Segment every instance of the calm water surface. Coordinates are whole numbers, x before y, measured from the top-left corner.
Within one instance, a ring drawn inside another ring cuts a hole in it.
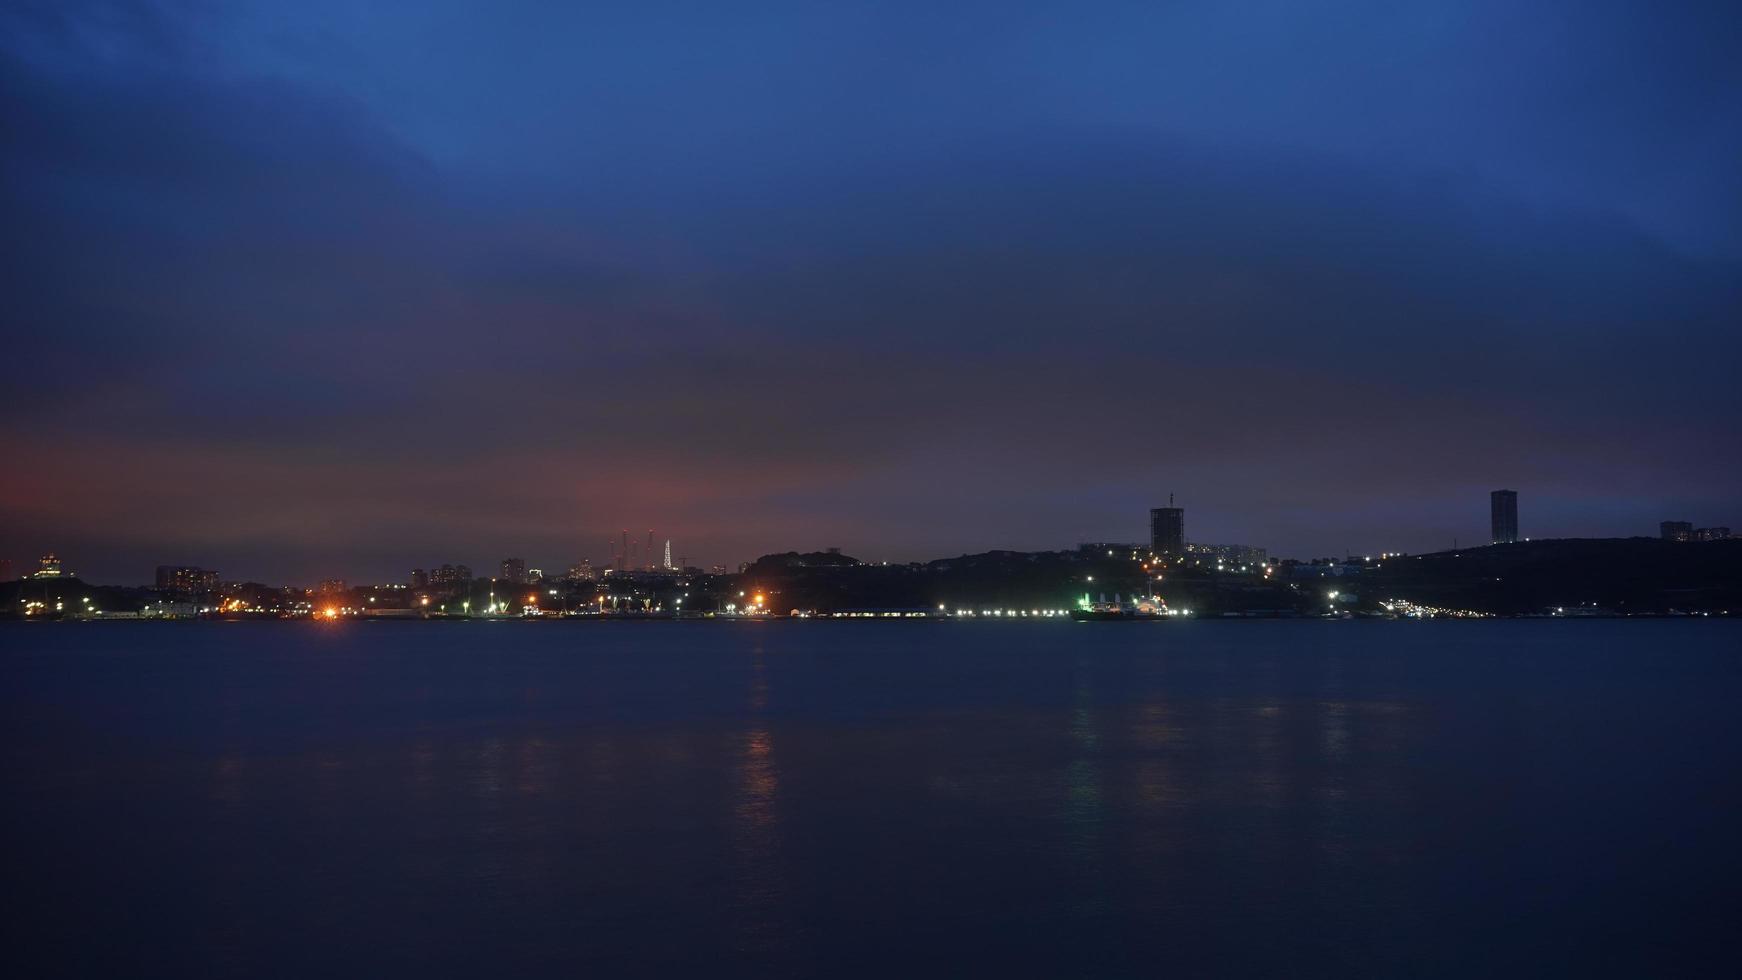
[[[1742,623],[1513,621],[1488,623],[848,624],[0,624],[10,976],[1097,976],[1735,976],[1742,877]]]

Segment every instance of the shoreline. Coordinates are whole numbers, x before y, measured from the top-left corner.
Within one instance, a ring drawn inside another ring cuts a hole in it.
[[[0,619],[0,623],[102,624],[139,623],[172,624],[305,623],[336,629],[351,623],[433,624],[508,623],[678,623],[753,624],[783,622],[1027,623],[1062,623],[1088,625],[1099,623],[1242,622],[1374,622],[1532,620],[1550,621],[1625,620],[1725,620],[1739,617],[1729,611],[1690,613],[1593,613],[1573,615],[1509,614],[1398,616],[1370,615],[1341,616],[1213,615],[1208,616],[1136,617],[1113,620],[1076,620],[1067,616],[989,615],[962,616],[820,613],[798,616],[763,616],[759,617],[624,615],[471,617],[413,617],[351,616],[336,620],[305,615],[154,617],[123,616],[15,617]]]

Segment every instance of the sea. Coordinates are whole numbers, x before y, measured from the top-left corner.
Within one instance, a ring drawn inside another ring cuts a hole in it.
[[[1742,952],[1742,623],[1735,620],[1490,621],[910,622],[0,623],[0,711],[8,936],[0,964],[9,977],[1733,977]]]

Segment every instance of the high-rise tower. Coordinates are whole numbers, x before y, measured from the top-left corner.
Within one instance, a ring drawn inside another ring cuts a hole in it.
[[[1517,492],[1512,490],[1503,489],[1491,491],[1491,539],[1493,543],[1509,543],[1518,541],[1517,501]]]
[[[1177,559],[1183,557],[1185,549],[1183,509],[1173,506],[1173,495],[1169,494],[1169,506],[1162,508],[1155,508],[1150,511],[1151,533],[1151,551],[1157,555]]]

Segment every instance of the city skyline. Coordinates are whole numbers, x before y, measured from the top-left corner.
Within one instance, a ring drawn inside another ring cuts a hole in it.
[[[1454,536],[1449,546],[1413,552],[1399,548],[1344,549],[1340,552],[1282,554],[1261,543],[1214,543],[1186,535],[1184,509],[1169,493],[1167,506],[1148,509],[1148,538],[1101,538],[1111,547],[1147,548],[1151,554],[1177,559],[1221,552],[1266,556],[1271,560],[1322,560],[1377,554],[1420,554],[1533,540],[1519,530],[1517,490],[1502,489],[1489,492],[1490,535],[1488,541],[1463,544]],[[604,541],[611,559],[596,566],[589,555],[539,565],[517,555],[479,565],[489,571],[481,577],[513,583],[560,578],[590,578],[608,572],[724,570],[742,563],[736,559],[723,562],[691,562],[687,556],[674,558],[671,538],[666,538],[657,561],[653,556],[654,531],[649,528],[646,547],[641,549],[624,528],[616,539]],[[397,575],[392,570],[334,577],[331,566],[306,579],[318,582],[408,582],[414,588],[473,579],[470,564],[445,562],[411,567],[408,574]],[[1534,535],[1537,539],[1656,537],[1680,542],[1730,539],[1732,530],[1726,523],[1696,528],[1690,521],[1658,521],[1656,534]],[[167,564],[156,565],[155,586],[185,588],[194,580],[210,586],[219,582],[219,572],[206,566]],[[873,564],[922,562],[952,557],[955,553],[890,557],[855,552],[855,557]],[[39,568],[54,577],[75,574],[62,569],[63,558],[53,549],[40,553]],[[1098,547],[1079,539],[1075,544],[1036,548],[990,547],[980,551],[1059,552]],[[843,553],[840,546],[787,546],[758,553],[751,558],[791,551]],[[266,581],[265,576],[231,576],[224,581]],[[13,560],[0,557],[0,567],[12,570]],[[272,580],[282,583],[303,580],[294,578]]]
[[[0,14],[1,203],[6,236],[0,551],[16,563],[53,549],[93,576],[136,576],[177,561],[273,580],[403,575],[407,561],[604,561],[603,540],[654,525],[704,567],[787,547],[836,546],[878,560],[1146,537],[1141,517],[1174,487],[1203,540],[1253,542],[1281,555],[1437,549],[1492,533],[1474,500],[1503,485],[1525,494],[1528,532],[1543,538],[1643,534],[1667,518],[1723,525],[1742,492],[1741,440],[1742,200],[1733,162],[1742,156],[1742,69],[1725,44],[1742,13],[1620,4],[1348,4],[1343,15],[1220,4],[1107,6],[1090,19],[1045,3],[1002,11],[798,9],[777,16],[644,5],[376,11],[341,3],[209,5],[121,1],[12,5]]]
[[[969,977],[1702,976],[1735,957],[1742,663],[1742,2],[1613,0],[419,0],[5,0],[0,7],[0,635],[17,905],[8,953],[20,977]]]

